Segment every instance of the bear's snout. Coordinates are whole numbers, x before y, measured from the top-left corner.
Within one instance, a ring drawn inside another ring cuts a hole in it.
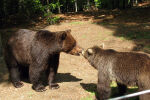
[[[80,53],[82,53],[83,48],[79,47],[80,46],[75,46],[69,53],[73,55],[80,56]]]

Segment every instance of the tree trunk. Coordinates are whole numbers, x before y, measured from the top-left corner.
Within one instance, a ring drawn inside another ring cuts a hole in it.
[[[131,7],[133,7],[133,0],[130,0],[129,5]]]
[[[87,10],[89,10],[90,4],[90,0],[87,0]]]
[[[75,0],[75,12],[78,12],[77,0]]]
[[[138,0],[135,0],[135,4],[137,7],[138,3]]]
[[[47,10],[47,13],[51,12],[50,11],[49,7]],[[49,5],[49,0],[47,0],[47,5]]]
[[[60,14],[61,13],[60,4],[59,0],[57,1],[58,3],[58,13]]]

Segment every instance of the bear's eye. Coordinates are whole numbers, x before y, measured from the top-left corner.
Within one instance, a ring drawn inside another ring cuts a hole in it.
[[[62,39],[60,40],[65,40],[67,36],[67,34],[66,33],[62,33],[60,37]]]

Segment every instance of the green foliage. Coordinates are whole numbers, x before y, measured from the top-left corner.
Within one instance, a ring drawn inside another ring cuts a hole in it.
[[[95,10],[103,8],[110,9],[114,9],[118,8],[123,9],[130,7],[132,7],[134,2],[132,1],[134,0],[0,0],[0,20],[3,25],[8,22],[9,23],[8,19],[15,19],[22,18],[21,20],[27,19],[28,20],[37,16],[46,16],[47,13],[47,17],[51,12],[55,14],[58,13],[75,12],[82,11]],[[58,18],[53,18],[53,20],[58,20]],[[46,19],[49,21],[52,19],[50,18]],[[142,1],[140,0],[139,0],[137,1]],[[6,20],[7,18],[7,22]]]
[[[42,11],[46,13],[52,12],[57,8],[58,8],[58,3],[52,3],[48,4],[44,6],[43,7]],[[48,11],[49,9],[49,12]]]
[[[99,8],[101,7],[101,0],[94,0],[95,4],[96,7]]]
[[[58,23],[60,19],[60,17],[56,16],[54,17],[48,17],[47,19],[47,23],[51,25],[54,24]]]
[[[89,96],[88,97],[84,97],[79,100],[93,100],[94,96],[95,98],[95,93],[93,92],[94,93],[89,92]]]

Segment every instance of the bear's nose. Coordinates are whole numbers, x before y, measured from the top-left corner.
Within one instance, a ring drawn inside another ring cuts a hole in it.
[[[82,53],[82,52],[84,49],[82,47],[78,46],[78,52],[81,53]]]

